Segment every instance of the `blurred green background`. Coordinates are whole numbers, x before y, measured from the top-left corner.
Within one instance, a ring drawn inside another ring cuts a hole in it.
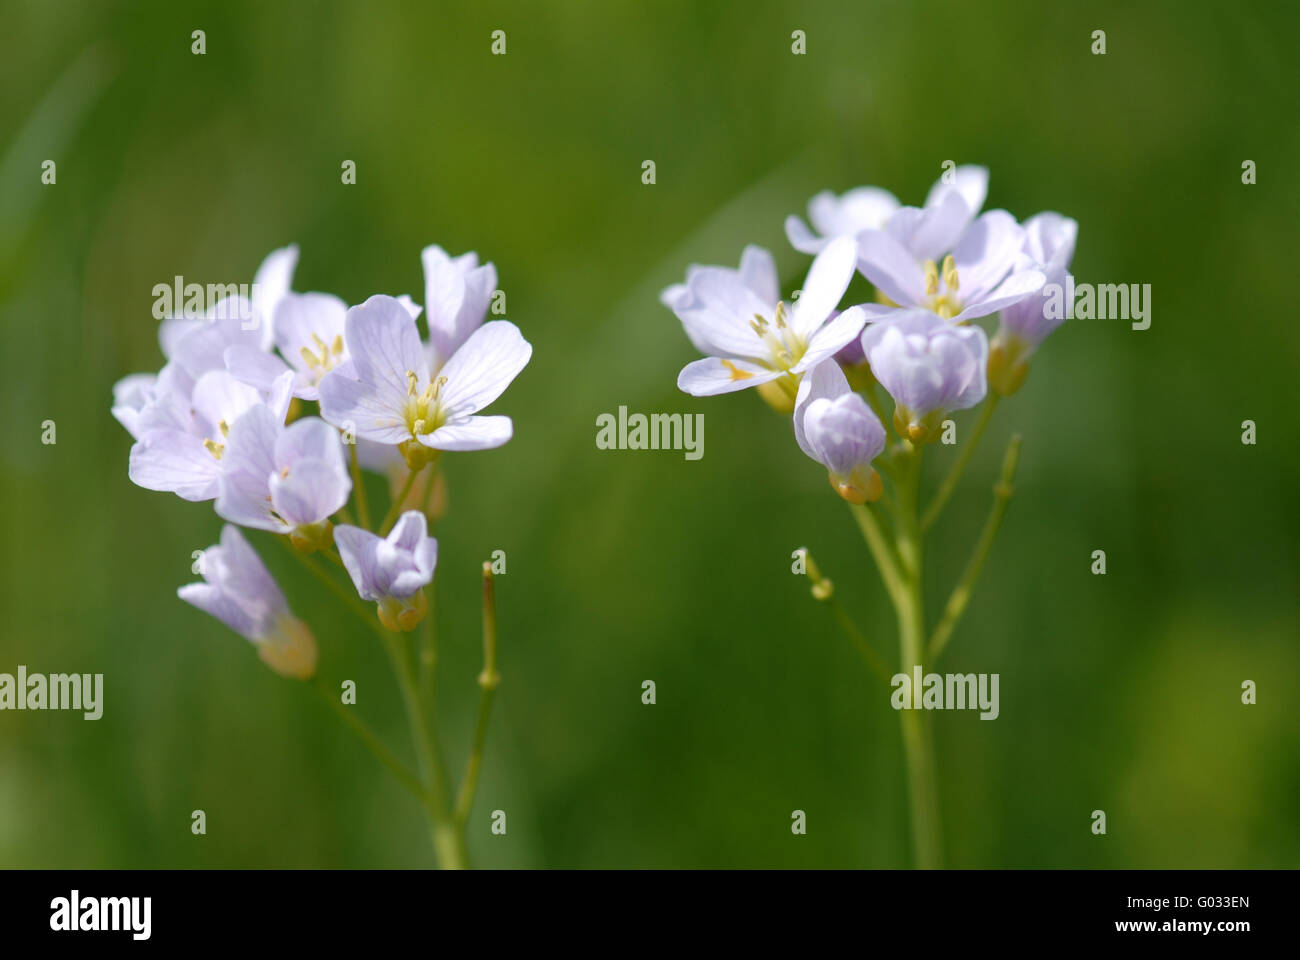
[[[785,244],[781,221],[817,191],[877,183],[918,204],[947,159],[990,166],[989,208],[1063,211],[1079,220],[1078,280],[1152,284],[1152,328],[1074,320],[1049,340],[1022,391],[1002,408],[930,547],[930,617],[959,573],[984,517],[1001,447],[1013,428],[1026,434],[1016,495],[985,575],[942,668],[1001,674],[1000,719],[953,711],[935,717],[947,862],[953,866],[1276,867],[1300,864],[1295,376],[1300,329],[1294,320],[1297,126],[1296,10],[1269,3],[1040,4],[585,2],[527,3],[67,3],[6,2],[0,58],[0,407],[9,430],[0,450],[0,671],[104,673],[104,718],[55,713],[0,713],[0,867],[423,867],[433,860],[418,809],[307,689],[270,673],[243,640],[174,597],[198,549],[215,542],[221,524],[210,508],[134,487],[126,477],[129,436],[109,417],[110,387],[121,375],[160,367],[151,289],[159,281],[246,282],[272,247],[301,244],[295,290],[329,290],[355,304],[374,292],[423,294],[419,249],[432,241],[494,260],[512,319],[536,348],[532,363],[492,411],[514,416],[515,440],[498,451],[447,458],[451,512],[438,527],[442,729],[454,771],[464,760],[477,696],[479,562],[503,548],[509,572],[498,584],[503,678],[469,844],[475,865],[535,867],[906,866],[910,861],[898,718],[828,614],[790,571],[791,551],[808,545],[865,631],[896,662],[894,618],[848,513],[778,419],[751,393],[698,401],[677,392],[674,377],[695,352],[657,294],[692,262],[733,264],[750,241],[775,251],[788,293],[809,263]],[[400,701],[374,637],[334,611],[327,594],[262,536],[253,539],[320,640],[324,676],[359,681],[359,710],[409,757]],[[634,411],[704,412],[706,456],[596,450],[595,418],[624,404]],[[489,835],[490,810],[507,811],[508,835]],[[808,836],[791,836],[791,810],[807,811]],[[492,30],[507,31],[507,56],[489,55]],[[190,834],[192,809],[207,811],[208,836]],[[1109,835],[1091,835],[1089,814],[1107,811]],[[57,185],[40,185],[42,160],[57,161]],[[206,30],[207,55],[191,55],[191,30]],[[1239,703],[1244,679],[1258,683],[1258,705]],[[1107,55],[1090,54],[1092,30],[1107,31]],[[1107,576],[1088,572],[1097,548],[1108,552]],[[57,445],[39,443],[44,419],[57,421]],[[1258,185],[1240,183],[1244,159],[1258,163]],[[791,55],[792,30],[807,32],[807,55]],[[357,185],[339,183],[343,160],[357,162]],[[1258,445],[1239,442],[1246,418],[1258,423]],[[657,681],[657,705],[640,702],[645,679]],[[645,159],[657,162],[657,184],[640,182]]]

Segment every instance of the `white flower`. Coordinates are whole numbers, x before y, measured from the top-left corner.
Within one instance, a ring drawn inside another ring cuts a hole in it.
[[[837,362],[832,358],[823,361],[811,370],[801,383],[794,411],[794,429],[797,442],[804,453],[827,468],[832,488],[847,501],[860,504],[878,499],[882,492],[882,483],[871,463],[884,449],[886,442],[885,430],[865,400],[852,390]]]
[[[873,374],[895,401],[894,426],[900,436],[919,444],[934,439],[946,412],[976,406],[987,393],[986,373],[988,346],[984,331],[977,326],[954,325],[927,311],[905,310],[888,312],[885,319],[868,323],[862,337],[863,347]]]
[[[379,619],[388,629],[408,631],[420,623],[428,607],[422,588],[432,581],[437,561],[437,541],[428,535],[424,513],[415,510],[404,512],[386,538],[354,526],[341,525],[335,529],[335,538],[341,558],[361,598],[378,604]]]
[[[989,380],[993,388],[1003,395],[1013,393],[1019,388],[1028,372],[1028,361],[1042,341],[1064,322],[1066,315],[1063,309],[1058,316],[1047,309],[1053,287],[1059,294],[1067,287],[1070,266],[1076,243],[1078,225],[1076,221],[1053,212],[1044,212],[1033,217],[1024,224],[1024,254],[1047,279],[1043,289],[1036,294],[1003,308],[999,315],[999,327],[990,346]]]
[[[509,416],[479,416],[477,412],[499,397],[531,358],[531,347],[512,323],[493,320],[474,331],[434,375],[411,313],[394,297],[378,295],[347,311],[344,337],[350,360],[327,374],[318,385],[322,417],[341,428],[354,427],[355,436],[391,445],[401,444],[411,463],[421,449],[458,451],[488,449],[505,444],[513,433]]]
[[[262,660],[280,675],[306,680],[314,675],[317,661],[316,643],[306,625],[292,615],[282,592],[269,572],[236,527],[227,525],[222,528],[219,545],[203,551],[200,569],[205,582],[188,584],[179,588],[177,594],[184,601],[213,616],[254,644]]]
[[[963,165],[953,168],[951,184],[942,176],[932,185],[923,208],[904,208],[890,191],[874,187],[858,187],[838,197],[828,190],[813,197],[808,206],[809,219],[822,236],[817,237],[799,217],[791,215],[785,223],[787,237],[794,248],[805,253],[818,253],[835,237],[857,238],[863,231],[886,229],[920,261],[938,258],[948,251],[961,233],[982,208],[987,193],[988,169],[980,166]]]
[[[134,422],[136,442],[131,448],[128,471],[131,481],[146,489],[172,492],[189,501],[209,501],[218,495],[226,437],[232,424],[251,408],[265,405],[276,420],[282,423],[288,409],[291,374],[285,373],[266,394],[237,380],[225,370],[213,370],[201,375],[188,391],[188,375],[169,364],[159,376],[145,405],[127,417]]]
[[[297,536],[305,546],[317,541],[317,529],[347,503],[352,484],[337,430],[318,417],[301,418],[286,428],[279,417],[264,405],[253,406],[232,424],[221,464],[220,494],[214,507],[219,516],[238,525]]]
[[[680,390],[696,396],[716,395],[778,381],[792,404],[801,375],[857,336],[865,319],[860,311],[852,308],[830,319],[854,272],[855,244],[844,237],[829,244],[813,261],[801,293],[789,314],[780,299],[775,265],[768,251],[752,246],[744,250],[739,271],[720,267],[692,267],[684,284],[666,288],[660,299],[676,313],[692,343],[709,357],[688,364],[677,377]]]

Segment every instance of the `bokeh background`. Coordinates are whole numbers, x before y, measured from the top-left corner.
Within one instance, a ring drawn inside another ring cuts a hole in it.
[[[508,554],[499,589],[503,679],[469,845],[476,865],[499,867],[892,867],[910,863],[898,718],[831,618],[789,569],[792,549],[810,547],[855,618],[895,663],[894,619],[850,517],[779,419],[751,393],[699,401],[677,393],[674,377],[694,351],[657,294],[692,262],[734,264],[746,242],[774,249],[788,293],[809,263],[786,245],[781,222],[818,190],[876,183],[917,204],[947,159],[991,167],[990,208],[1062,211],[1079,219],[1078,279],[1153,285],[1152,328],[1074,320],[1047,342],[1023,391],[1002,408],[930,548],[931,617],[959,572],[984,517],[1001,446],[1014,428],[1026,436],[1015,500],[945,669],[1001,674],[1001,718],[935,714],[947,862],[958,867],[1280,867],[1300,864],[1295,376],[1300,329],[1294,320],[1297,126],[1294,7],[1263,3],[1050,4],[581,2],[531,3],[65,3],[6,2],[0,50],[0,469],[0,672],[103,672],[106,712],[93,724],[68,713],[0,713],[0,867],[424,867],[433,859],[417,808],[308,690],[269,672],[246,643],[174,596],[221,525],[210,508],[133,487],[125,475],[130,438],[108,415],[113,381],[160,365],[150,291],[159,281],[246,282],[272,247],[301,244],[295,290],[329,290],[355,303],[376,292],[422,294],[419,249],[430,242],[495,260],[512,319],[535,346],[534,360],[494,410],[514,416],[516,438],[502,450],[447,459],[451,511],[440,525],[441,724],[455,772],[469,743],[479,665],[477,567],[496,548]],[[320,639],[325,677],[359,681],[361,713],[409,756],[400,702],[374,637],[331,608],[329,596],[262,537],[254,541]],[[624,404],[634,411],[705,413],[705,456],[596,450],[595,418]],[[508,835],[489,835],[490,810],[507,811]],[[1090,834],[1090,811],[1107,811],[1109,835]],[[791,810],[807,811],[808,836],[791,836]],[[1107,550],[1107,576],[1089,574],[1092,550]],[[489,55],[492,30],[507,31],[507,55]],[[207,811],[208,836],[190,834],[194,808]],[[42,160],[57,161],[57,185],[40,185]],[[1242,420],[1257,421],[1258,445],[1241,445]],[[191,55],[191,30],[206,30],[207,55]],[[1258,683],[1258,705],[1239,703],[1244,679]],[[1092,30],[1106,30],[1108,54],[1090,54]],[[39,443],[44,419],[57,421],[57,445]],[[807,32],[807,55],[791,55],[792,30]],[[1244,159],[1258,163],[1258,184],[1241,184]],[[340,184],[343,160],[357,162],[357,184]],[[645,679],[657,681],[657,705],[640,703]],[[657,163],[657,184],[640,182],[645,159]]]

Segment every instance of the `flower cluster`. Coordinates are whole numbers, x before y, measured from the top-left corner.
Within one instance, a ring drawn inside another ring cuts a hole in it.
[[[214,616],[253,643],[269,666],[287,676],[310,678],[316,666],[315,640],[293,615],[279,587],[237,527],[264,530],[282,536],[303,553],[321,552],[347,571],[361,599],[377,605],[380,622],[390,630],[412,630],[426,613],[423,589],[433,578],[438,546],[426,527],[433,468],[425,489],[424,507],[399,514],[417,475],[443,452],[500,447],[513,435],[510,417],[480,413],[507,388],[531,358],[531,347],[510,321],[486,319],[497,281],[496,267],[471,253],[453,258],[437,245],[423,250],[425,289],[423,309],[408,296],[376,295],[351,308],[332,294],[291,290],[299,250],[293,246],[274,251],[259,268],[249,297],[232,296],[211,305],[204,314],[165,317],[158,336],[166,364],[155,374],[133,374],[115,384],[112,414],[134,438],[129,460],[129,479],[145,489],[169,492],[193,502],[210,501],[225,522],[218,545],[204,552],[200,569],[205,582],[180,587],[179,597]],[[360,468],[405,477],[388,518],[370,531]],[[353,497],[361,525],[353,525],[348,505]],[[419,326],[421,312],[428,334],[422,339]]]
[[[691,266],[684,282],[667,288],[661,296],[705,358],[688,364],[677,377],[681,390],[699,397],[755,388],[768,404],[791,419],[798,448],[827,471],[830,485],[849,505],[896,613],[899,631],[898,671],[891,680],[885,661],[835,598],[833,585],[802,547],[793,572],[807,574],[814,599],[835,606],[838,621],[872,670],[891,687],[916,675],[942,655],[964,611],[1012,495],[1021,437],[1013,433],[1007,446],[988,519],[932,633],[927,635],[923,562],[926,536],[947,503],[1002,397],[1022,387],[1034,351],[1061,321],[1048,306],[1066,285],[1077,234],[1076,221],[1049,211],[1021,223],[1004,210],[983,211],[989,176],[982,166],[953,167],[932,187],[922,207],[903,206],[889,191],[860,187],[839,196],[820,192],[808,204],[808,222],[791,215],[784,226],[793,248],[814,258],[791,308],[781,299],[773,256],[759,247],[745,247],[738,268]],[[922,717],[891,698],[900,713],[917,865],[940,866],[941,842],[933,749]],[[946,476],[923,507],[922,462],[928,444],[957,442],[951,411],[981,409]],[[874,286],[875,301],[840,308],[856,271]],[[998,325],[991,339],[977,321],[997,315]],[[897,439],[891,445],[884,421],[890,422]]]
[[[892,424],[900,438],[916,446],[936,440],[948,413],[978,406],[991,389],[1001,396],[1017,391],[1025,379],[1031,354],[1061,321],[1047,315],[1045,285],[1065,283],[1077,236],[1077,222],[1056,213],[1042,213],[1021,224],[1005,210],[982,211],[989,183],[985,167],[957,166],[935,182],[922,207],[903,206],[889,191],[865,186],[838,196],[820,192],[808,205],[809,224],[795,215],[784,226],[792,247],[815,258],[791,308],[781,298],[772,254],[756,246],[745,247],[738,268],[690,266],[684,283],[671,286],[661,296],[705,358],[688,364],[678,376],[679,389],[699,397],[755,387],[776,410],[793,414],[795,437],[802,451],[827,469],[832,487],[851,503],[875,500],[883,488],[871,462],[885,450],[884,409],[874,402],[878,383],[893,401]],[[838,309],[856,269],[876,288],[876,301]],[[992,340],[974,321],[997,314],[999,322]]]

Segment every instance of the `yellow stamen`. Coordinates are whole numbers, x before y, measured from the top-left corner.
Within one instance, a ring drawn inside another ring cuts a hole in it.
[[[418,381],[417,374],[413,371],[406,371],[406,376],[408,380],[408,396],[415,398]]]
[[[224,419],[218,422],[219,429],[223,436],[224,437],[228,436],[230,428],[227,422]]]
[[[958,274],[953,256],[950,254],[945,257],[943,264],[943,278],[945,286],[949,292],[957,292],[959,288],[959,281]]]
[[[933,260],[928,260],[924,263],[925,283],[926,296],[933,296],[938,293],[939,285],[939,273],[938,268]]]
[[[203,443],[204,448],[217,460],[221,459],[224,448],[224,444],[219,444],[210,439],[205,439]]]
[[[786,319],[786,308],[783,301],[779,301],[776,309],[775,318],[775,324],[779,330],[786,327],[785,317]]]
[[[305,346],[300,348],[300,354],[310,369],[314,370],[322,365],[320,360]]]
[[[344,343],[342,335],[338,334],[334,339],[331,345],[332,352],[337,355],[341,355],[344,350]]]

